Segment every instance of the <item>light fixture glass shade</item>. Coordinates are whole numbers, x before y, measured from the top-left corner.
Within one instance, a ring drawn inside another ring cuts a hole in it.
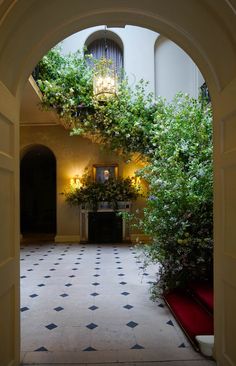
[[[102,59],[98,65],[94,73],[93,80],[93,92],[94,96],[97,100],[104,101],[111,97],[115,95],[117,91],[117,76],[114,69],[112,68],[110,63],[109,60],[103,59]]]

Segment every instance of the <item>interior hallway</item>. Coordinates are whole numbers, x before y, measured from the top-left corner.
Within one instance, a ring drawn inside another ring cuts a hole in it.
[[[149,298],[149,289],[151,282],[155,281],[155,266],[150,266],[144,270],[138,251],[127,245],[117,245],[41,244],[22,245],[21,252],[21,336],[22,364],[74,364],[84,365],[88,364],[109,365],[120,364],[128,366],[141,365],[201,366],[216,365],[213,361],[207,360],[193,350],[191,346],[167,308],[162,301],[152,302]]]

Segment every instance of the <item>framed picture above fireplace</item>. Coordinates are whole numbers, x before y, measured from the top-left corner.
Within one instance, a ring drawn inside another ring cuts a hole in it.
[[[96,164],[94,165],[93,166],[93,175],[94,181],[96,181],[102,183],[110,179],[117,179],[118,175],[118,164],[112,164],[108,165],[104,164]]]

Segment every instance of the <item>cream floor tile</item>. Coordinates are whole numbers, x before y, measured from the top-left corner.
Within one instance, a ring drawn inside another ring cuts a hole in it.
[[[149,299],[149,281],[155,281],[156,266],[152,265],[142,270],[139,253],[135,250],[126,245],[59,245],[45,244],[41,246],[34,245],[25,247],[21,250],[21,275],[27,277],[22,279],[21,295],[22,337],[22,355],[25,363],[64,364],[71,363],[83,365],[88,364],[100,365],[120,362],[123,366],[148,365],[156,365],[160,363],[167,366],[171,360],[171,366],[188,365],[204,366],[212,364],[204,361],[200,355],[193,350],[170,313],[167,307],[160,307],[161,301],[153,302]],[[169,320],[173,322],[174,326],[166,325]],[[35,351],[43,347],[49,351]],[[138,348],[142,345],[143,349],[130,349],[134,346]],[[181,343],[185,344],[185,348],[178,348]],[[32,298],[32,294],[39,295]],[[62,294],[69,295],[62,298]]]

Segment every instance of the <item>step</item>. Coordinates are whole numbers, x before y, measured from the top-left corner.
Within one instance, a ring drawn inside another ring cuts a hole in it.
[[[178,290],[174,290],[163,297],[178,322],[196,348],[198,348],[198,344],[195,337],[199,335],[214,335],[213,320],[213,316],[206,311],[200,304],[193,299],[193,297],[188,294],[184,291]]]
[[[200,349],[201,353],[205,356],[208,357],[212,357],[213,355],[214,340],[214,336],[212,335],[199,335],[197,336],[196,337],[196,341],[198,342]]]
[[[213,295],[213,287],[211,283],[207,282],[194,282],[189,285],[189,289],[193,296],[204,305],[207,309],[209,311],[212,313],[213,313],[214,302]]]

